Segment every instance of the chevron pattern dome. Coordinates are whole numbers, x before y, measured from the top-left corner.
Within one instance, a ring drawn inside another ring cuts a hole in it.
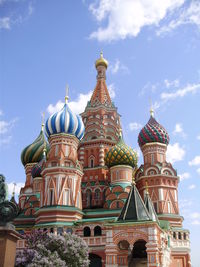
[[[134,168],[137,166],[137,159],[138,161],[137,153],[130,147],[125,144],[122,137],[120,136],[119,142],[108,151],[105,157],[105,163],[109,168],[113,166],[120,165],[128,165]]]
[[[168,145],[169,143],[169,136],[167,132],[163,126],[158,123],[152,115],[151,116],[148,122],[141,130],[138,136],[138,143],[140,147],[148,143],[157,142]]]
[[[21,159],[22,163],[24,166],[29,163],[36,163],[40,161],[42,159],[43,155],[43,150],[45,146],[48,152],[49,148],[49,145],[45,139],[44,134],[42,129],[39,135],[33,143],[24,148],[21,154]]]
[[[84,125],[80,116],[72,112],[69,107],[67,103],[65,103],[62,109],[58,112],[50,116],[46,122],[45,128],[47,137],[49,138],[51,134],[52,135],[60,133],[65,133],[70,134],[75,136],[80,140],[81,140],[84,134],[84,129],[85,131]]]

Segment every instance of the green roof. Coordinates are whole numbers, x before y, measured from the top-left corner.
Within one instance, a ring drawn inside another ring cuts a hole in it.
[[[151,218],[147,209],[135,185],[136,184],[133,184],[129,193],[128,197],[124,206],[119,216],[118,221],[146,221],[151,220]]]

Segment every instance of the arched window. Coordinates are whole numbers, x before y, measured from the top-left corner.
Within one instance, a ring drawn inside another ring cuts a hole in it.
[[[102,234],[102,230],[100,226],[96,226],[94,229],[94,236],[101,236]]]
[[[89,167],[92,168],[95,166],[95,160],[94,156],[91,156],[89,159]]]
[[[51,189],[49,191],[49,204],[50,206],[54,204],[54,191],[55,190]]]
[[[83,232],[84,237],[88,237],[91,236],[91,231],[89,227],[84,227]]]
[[[185,232],[184,234],[184,240],[188,239],[187,238],[187,236]]]
[[[173,238],[176,239],[176,232],[173,232]]]
[[[63,228],[62,227],[58,227],[57,229],[57,233],[58,235],[62,235],[63,233]]]
[[[100,200],[101,196],[101,194],[100,189],[96,189],[95,191],[95,195],[94,196],[95,200]]]
[[[92,202],[92,194],[91,190],[88,189],[86,192],[86,203],[87,207],[90,207]]]
[[[182,237],[181,232],[178,232],[178,239],[180,239],[181,241]]]

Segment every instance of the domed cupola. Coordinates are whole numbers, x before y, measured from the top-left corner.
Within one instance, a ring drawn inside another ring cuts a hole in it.
[[[21,154],[21,160],[23,165],[25,166],[26,164],[33,163],[38,163],[43,157],[43,150],[45,146],[48,152],[49,150],[49,145],[46,140],[44,134],[43,130],[44,126],[44,124],[42,124],[42,130],[41,130],[39,135],[33,143],[24,148]]]
[[[140,147],[148,143],[156,142],[168,145],[169,143],[169,136],[167,132],[163,126],[156,121],[154,117],[154,113],[152,109],[151,108],[150,114],[151,114],[150,118],[148,122],[141,130],[138,136],[138,143]]]
[[[81,140],[84,134],[84,129],[85,131],[84,125],[80,116],[72,112],[67,103],[68,99],[68,96],[65,97],[65,103],[62,109],[54,114],[51,115],[46,122],[45,128],[48,139],[51,135],[62,133],[70,134],[75,136],[80,140]]]
[[[31,171],[31,174],[33,178],[40,177],[41,177],[41,173],[44,168],[46,160],[46,154],[47,150],[45,146],[44,145],[43,152],[43,157],[38,163],[34,165]]]
[[[135,151],[130,147],[125,144],[123,140],[122,135],[120,135],[119,142],[108,151],[105,157],[105,163],[109,168],[118,165],[128,165],[134,168],[137,166],[137,161],[138,159],[136,151]]]

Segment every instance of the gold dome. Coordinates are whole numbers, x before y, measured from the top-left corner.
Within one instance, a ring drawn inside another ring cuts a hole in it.
[[[102,51],[100,54],[100,58],[96,60],[95,64],[96,68],[100,65],[102,65],[106,67],[106,70],[108,66],[108,62],[105,58],[104,60],[103,53]]]

